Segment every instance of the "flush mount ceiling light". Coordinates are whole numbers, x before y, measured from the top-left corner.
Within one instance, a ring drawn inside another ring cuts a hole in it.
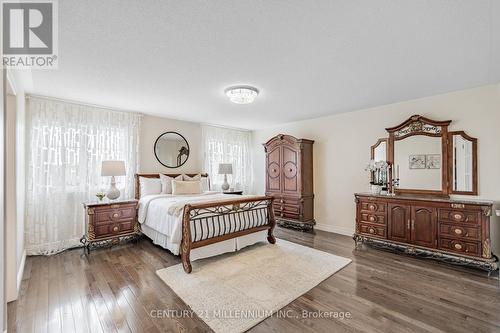
[[[257,88],[250,86],[233,86],[225,89],[225,93],[229,98],[231,102],[238,104],[247,104],[252,103],[255,99],[259,92]]]

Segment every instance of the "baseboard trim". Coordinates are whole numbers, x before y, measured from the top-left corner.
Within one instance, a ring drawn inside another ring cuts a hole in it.
[[[24,250],[23,253],[19,269],[17,275],[17,294],[19,295],[21,284],[23,277],[25,264],[26,258],[26,254],[27,256],[26,250]]]
[[[348,236],[352,236],[354,234],[354,230],[350,228],[334,226],[325,224],[315,223],[317,224],[313,227],[315,228],[323,231],[335,233]]]

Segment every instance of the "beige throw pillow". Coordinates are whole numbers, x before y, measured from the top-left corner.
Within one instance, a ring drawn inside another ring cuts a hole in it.
[[[184,181],[172,180],[172,194],[175,195],[194,194],[198,194],[202,193],[201,181]]]

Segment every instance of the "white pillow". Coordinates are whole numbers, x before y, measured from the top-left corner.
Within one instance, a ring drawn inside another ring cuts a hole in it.
[[[198,194],[202,193],[201,182],[202,181],[184,181],[172,180],[172,192],[174,195],[191,194]]]
[[[158,194],[160,194],[162,190],[162,184],[160,179],[158,178],[153,178],[139,177],[140,187],[140,196],[143,197],[147,195]]]
[[[183,179],[181,180],[188,181],[200,181],[202,177],[201,178],[201,174],[198,174],[192,177],[188,176],[184,174],[182,175]]]
[[[161,190],[161,194],[172,194],[172,179],[174,178],[164,175],[165,174],[160,174],[161,185],[162,189]]]

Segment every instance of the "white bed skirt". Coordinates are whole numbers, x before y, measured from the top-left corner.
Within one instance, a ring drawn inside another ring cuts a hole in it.
[[[267,242],[267,230],[263,230],[258,232],[235,238],[212,244],[191,250],[190,253],[190,257],[191,261],[201,259],[218,255],[229,252],[234,252],[243,248],[259,242]],[[158,245],[170,251],[175,255],[179,255],[179,244],[172,244],[170,237],[151,228],[142,223],[141,228],[142,233],[152,240],[154,244]]]

